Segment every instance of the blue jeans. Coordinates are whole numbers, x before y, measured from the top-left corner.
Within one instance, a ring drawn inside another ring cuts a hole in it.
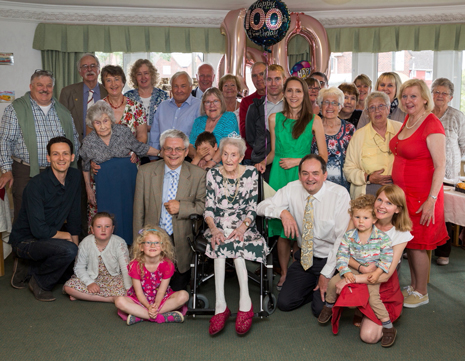
[[[30,261],[30,273],[35,279],[41,289],[48,291],[52,290],[68,267],[75,259],[78,251],[78,247],[74,243],[67,240],[59,239],[48,239],[44,240],[28,239],[17,244],[14,248],[14,250],[19,258],[25,259]]]

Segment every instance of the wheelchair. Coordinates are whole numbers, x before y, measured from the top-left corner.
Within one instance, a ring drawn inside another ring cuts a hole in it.
[[[191,248],[194,254],[191,266],[192,273],[187,315],[195,316],[198,315],[215,315],[215,309],[210,307],[210,303],[204,294],[199,293],[199,288],[210,279],[214,277],[212,260],[205,255],[207,244],[207,240],[202,236],[207,227],[201,215],[193,214],[191,216],[194,239],[188,239]],[[248,271],[248,276],[250,283],[259,285],[260,294],[259,305],[259,311],[254,313],[254,317],[266,318],[276,310],[277,304],[277,297],[272,293],[273,287],[273,251],[277,242],[277,238],[273,239],[269,239],[268,234],[268,226],[265,218],[257,216],[255,220],[257,229],[263,236],[267,242],[270,251],[266,259],[266,264],[260,263],[259,272]],[[259,201],[264,199],[263,180],[260,173],[258,184]],[[226,259],[226,266],[233,269],[233,259]],[[232,314],[233,317],[237,314]]]

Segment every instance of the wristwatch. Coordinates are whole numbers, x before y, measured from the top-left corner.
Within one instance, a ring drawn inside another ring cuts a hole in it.
[[[244,225],[245,224],[248,229],[251,223],[248,221],[244,221]]]
[[[370,174],[367,175],[366,184],[368,185],[372,184],[371,183],[369,179],[370,178]]]

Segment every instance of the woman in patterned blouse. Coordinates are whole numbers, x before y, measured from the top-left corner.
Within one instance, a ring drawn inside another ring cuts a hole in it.
[[[103,99],[113,108],[116,123],[126,125],[139,142],[147,143],[147,128],[146,113],[142,104],[136,101],[134,101],[123,95],[122,91],[126,83],[126,77],[123,70],[120,66],[106,65],[108,66],[103,67],[101,73],[101,81],[108,93],[108,96]]]

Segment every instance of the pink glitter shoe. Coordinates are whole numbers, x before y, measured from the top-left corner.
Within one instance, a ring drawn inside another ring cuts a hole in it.
[[[236,319],[236,330],[237,334],[241,335],[245,335],[250,329],[252,324],[252,319],[254,314],[253,310],[253,306],[252,304],[250,311],[246,312],[240,311],[239,309]]]
[[[218,333],[224,328],[226,320],[230,317],[231,313],[231,312],[227,306],[226,309],[223,313],[220,313],[215,315],[210,319],[209,334],[213,336],[214,335]]]

